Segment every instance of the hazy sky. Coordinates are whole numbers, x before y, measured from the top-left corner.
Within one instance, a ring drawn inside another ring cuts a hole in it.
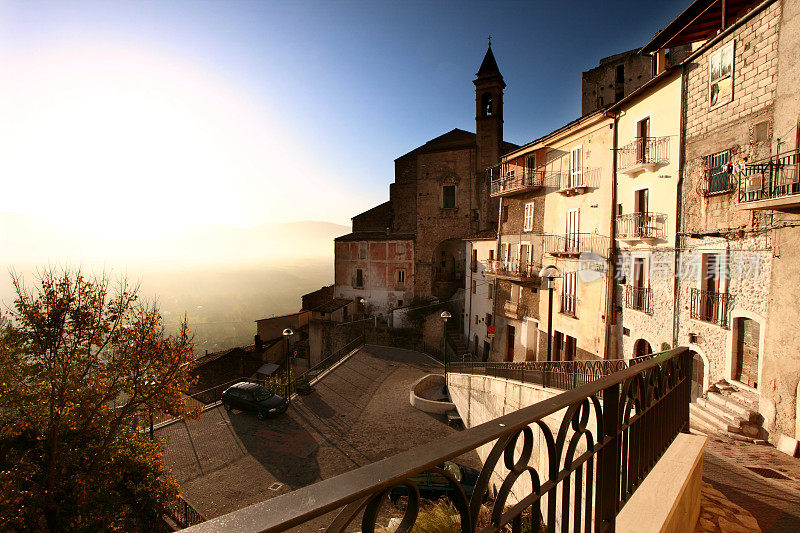
[[[213,224],[244,226],[311,219],[348,224],[351,216],[387,199],[395,157],[454,127],[474,131],[474,90],[471,82],[486,49],[486,35],[493,34],[493,49],[508,86],[505,101],[505,139],[522,144],[580,115],[580,72],[595,66],[601,57],[641,46],[689,2],[670,0],[646,3],[635,0],[604,2],[579,2],[199,2],[0,2],[0,212],[19,212],[44,216],[79,234],[155,237],[176,228]]]

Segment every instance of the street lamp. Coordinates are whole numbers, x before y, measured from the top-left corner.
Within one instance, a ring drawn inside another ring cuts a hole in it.
[[[444,381],[443,392],[447,395],[447,361],[446,338],[446,326],[447,320],[452,316],[449,312],[445,310],[440,315],[443,320],[443,348],[444,374]]]
[[[286,352],[287,360],[287,374],[288,392],[286,396],[287,404],[291,404],[291,364],[292,366],[291,356],[289,350],[289,339],[295,332],[290,328],[285,328],[282,333],[285,339]]]
[[[540,270],[539,277],[547,280],[548,290],[548,326],[547,349],[547,361],[551,361],[552,355],[552,337],[553,295],[553,280],[562,276],[560,271],[555,265],[547,265]]]

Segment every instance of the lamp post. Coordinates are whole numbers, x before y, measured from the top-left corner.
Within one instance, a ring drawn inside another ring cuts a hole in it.
[[[291,355],[289,351],[289,339],[295,332],[290,328],[285,328],[282,333],[285,339],[286,352],[287,360],[287,375],[288,391],[286,395],[287,404],[291,404],[291,366],[292,364]]]
[[[447,361],[446,338],[446,324],[451,315],[448,311],[443,311],[440,316],[443,320],[443,349],[444,375],[444,383],[443,390],[446,395],[447,393]]]
[[[547,349],[547,361],[551,361],[552,355],[552,333],[553,299],[553,280],[561,276],[560,270],[555,265],[547,265],[540,270],[539,275],[540,278],[547,279],[548,287],[548,326]]]

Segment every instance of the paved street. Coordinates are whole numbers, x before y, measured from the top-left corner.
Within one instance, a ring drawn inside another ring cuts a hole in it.
[[[261,422],[253,414],[234,411],[229,413],[220,407],[207,411],[199,420],[177,423],[157,431],[157,436],[166,440],[165,460],[172,468],[188,501],[208,518],[214,517],[339,474],[450,434],[456,430],[447,426],[444,420],[418,411],[409,405],[409,393],[412,383],[427,373],[442,370],[433,360],[422,354],[406,350],[367,346],[318,381],[315,392],[296,401],[284,415]],[[477,465],[477,453],[461,461]]]

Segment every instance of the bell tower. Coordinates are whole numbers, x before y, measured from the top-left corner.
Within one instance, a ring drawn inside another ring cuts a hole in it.
[[[500,72],[491,48],[491,37],[487,51],[474,80],[476,100],[476,144],[477,148],[476,161],[476,196],[477,203],[480,207],[480,217],[479,229],[485,229],[498,219],[498,202],[491,199],[489,195],[489,182],[485,170],[499,163],[502,154],[501,149],[503,141],[503,91],[506,85]]]

